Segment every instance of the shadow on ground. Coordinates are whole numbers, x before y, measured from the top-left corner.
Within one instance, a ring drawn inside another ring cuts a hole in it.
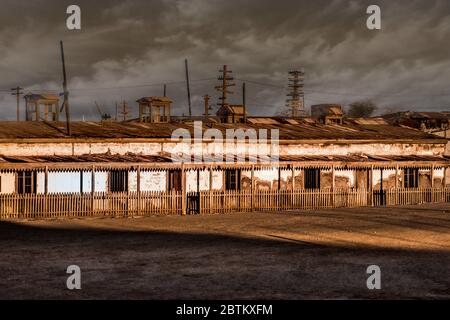
[[[70,228],[38,227],[22,223],[0,222],[0,298],[62,299],[267,299],[366,298],[370,299],[399,298],[450,298],[450,253],[443,250],[386,249],[366,246],[325,245],[273,235],[269,231],[264,237],[250,237],[212,233],[195,233],[152,231],[113,231],[91,228]],[[82,289],[74,291],[66,290],[66,267],[72,264],[80,266],[82,273]],[[382,289],[373,291],[366,288],[366,267],[372,264],[380,265],[382,272]]]

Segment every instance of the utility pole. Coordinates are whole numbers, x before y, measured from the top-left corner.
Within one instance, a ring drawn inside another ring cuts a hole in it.
[[[163,96],[166,97],[167,96],[166,93],[166,84],[164,84],[163,91]]]
[[[67,79],[66,74],[65,59],[64,54],[63,41],[60,41],[61,57],[62,61],[63,81],[63,92],[64,98],[63,103],[61,109],[65,107],[66,119],[66,125],[67,133],[70,137],[71,134],[70,125],[70,118],[69,103],[68,99],[69,93],[67,89]]]
[[[247,83],[243,82],[242,86],[242,90],[243,106],[243,122],[246,123],[247,121],[246,104],[246,84]]]
[[[222,82],[221,85],[216,86],[215,89],[220,92],[221,92],[221,97],[218,99],[222,101],[217,104],[222,107],[226,105],[228,105],[227,100],[227,96],[228,94],[232,94],[234,92],[228,91],[229,86],[230,87],[235,86],[235,84],[229,81],[235,80],[234,79],[232,75],[232,71],[227,69],[227,65],[224,65],[222,70],[218,71],[222,73],[221,74],[218,78],[218,80]]]
[[[22,93],[24,92],[20,91],[24,89],[18,86],[15,88],[10,89],[13,91],[11,94],[16,96],[17,110],[17,121],[20,121],[20,95],[24,94]]]
[[[295,70],[289,72],[288,85],[289,93],[287,94],[288,98],[286,101],[286,106],[290,109],[292,118],[293,117],[305,116],[304,101],[304,70]]]
[[[207,117],[209,116],[209,101],[210,97],[209,95],[205,95],[204,97],[203,95],[204,101],[204,116]]]
[[[118,113],[119,113],[118,109],[119,109],[117,101],[115,103],[115,120],[117,123],[118,119]]]
[[[190,84],[189,81],[189,76],[188,61],[189,60],[185,59],[185,67],[186,79],[187,91],[188,99],[189,113],[189,117],[191,117],[192,116],[191,103]]]

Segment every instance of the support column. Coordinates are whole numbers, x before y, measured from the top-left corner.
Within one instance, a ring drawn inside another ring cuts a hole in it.
[[[446,177],[447,171],[448,168],[444,166],[443,168],[444,172],[443,180],[442,185],[443,183],[443,188],[446,188],[447,181]]]
[[[370,175],[369,184],[370,192],[371,202],[371,206],[374,206],[374,198],[373,181],[373,176],[374,166],[372,165],[371,167],[369,177]]]
[[[295,188],[295,167],[296,166],[292,165],[291,170],[291,176],[292,178],[291,185],[293,191]]]
[[[385,205],[384,200],[385,200],[384,198],[383,181],[383,170],[385,169],[381,168],[380,171],[380,205],[383,206]]]
[[[208,209],[210,214],[213,213],[213,199],[212,195],[213,189],[213,173],[212,164],[209,168],[209,207]]]
[[[83,192],[83,170],[80,170],[80,193],[82,196]]]
[[[398,198],[399,198],[398,196],[399,192],[398,188],[399,172],[399,167],[397,163],[396,167],[395,176],[395,204],[398,205]]]
[[[197,193],[201,192],[200,191],[200,169],[197,169]]]
[[[94,214],[94,205],[95,187],[95,166],[92,166],[91,173],[91,209]]]
[[[48,193],[48,166],[46,166],[45,169],[44,176],[45,174],[44,183],[44,192],[46,196]]]
[[[291,194],[291,205],[292,209],[295,209],[295,193],[294,195],[295,187],[295,167],[296,166],[292,165],[291,170],[291,180],[292,178],[291,185],[291,189],[292,187]]]
[[[435,202],[435,198],[434,181],[434,164],[433,162],[430,172],[431,188],[431,199],[430,199],[433,204]]]
[[[254,211],[254,197],[255,189],[254,172],[254,165],[252,165],[251,170],[251,211]]]
[[[137,183],[136,187],[137,191],[137,214],[140,215],[141,213],[141,169],[139,165],[137,168]]]
[[[335,167],[333,164],[331,169],[332,173],[332,183],[331,187],[332,197],[332,205],[334,208],[336,204],[335,189]]]
[[[36,121],[39,121],[40,116],[39,107],[39,103],[36,102],[35,105],[35,113]]]
[[[281,190],[281,168],[282,167],[278,166],[278,190]]]
[[[182,208],[182,215],[186,215],[186,200],[187,195],[186,190],[186,172],[184,167],[184,163],[183,162],[181,167],[182,183],[182,190],[181,194],[182,200],[181,198]]]
[[[45,166],[44,177],[44,209],[45,213],[48,213],[48,201],[47,197],[48,193],[48,166]]]
[[[435,167],[433,163],[432,166],[430,170],[430,176],[431,184],[431,188],[434,188],[434,173],[435,169],[434,169]]]

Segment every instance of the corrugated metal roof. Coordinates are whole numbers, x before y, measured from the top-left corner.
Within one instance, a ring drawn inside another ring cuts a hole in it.
[[[59,101],[59,96],[52,94],[47,94],[45,93],[41,94],[37,94],[29,93],[24,96],[25,99],[35,101],[40,100],[44,100]]]
[[[0,163],[84,163],[167,163],[172,162],[171,156],[159,156],[138,154],[128,153],[124,155],[105,153],[103,154],[89,154],[74,156],[66,155],[56,156],[58,155],[48,156],[0,156]],[[429,161],[450,162],[450,156],[425,156],[409,155],[399,156],[387,155],[379,156],[360,154],[352,154],[348,155],[335,155],[331,156],[321,155],[299,155],[279,156],[279,162],[360,162],[390,162],[394,161],[398,162],[405,161]],[[245,161],[248,162],[251,160],[265,160],[254,157],[250,159],[247,155]],[[238,156],[231,156],[235,162],[239,162]],[[213,161],[213,158],[209,159],[205,159],[205,163]]]
[[[203,125],[204,130],[212,128],[222,131],[225,137],[225,129],[268,129],[279,129],[279,139],[284,140],[375,140],[398,139],[409,140],[428,139],[443,140],[435,136],[414,129],[391,125],[358,124],[353,122],[347,122],[342,125],[327,125],[297,120],[300,124],[228,124],[222,123]],[[194,129],[193,123],[181,123],[177,122],[165,123],[116,122],[115,122],[72,122],[71,127],[71,138],[80,139],[110,139],[129,138],[133,139],[148,138],[170,138],[174,130],[181,128],[188,129],[193,137]],[[67,139],[65,122],[40,122],[32,121],[26,122],[4,121],[0,123],[0,139],[6,140],[19,139]]]
[[[162,96],[152,96],[148,97],[143,97],[137,100],[137,102],[144,102],[148,103],[157,102],[163,102],[172,103],[172,101],[170,98]]]
[[[359,118],[355,119],[351,119],[357,124],[366,125],[386,125],[388,124],[387,121],[382,118]]]

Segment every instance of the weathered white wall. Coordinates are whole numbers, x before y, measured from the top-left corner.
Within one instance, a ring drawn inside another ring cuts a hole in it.
[[[182,143],[178,144],[170,142],[159,143],[147,142],[137,143],[121,142],[113,142],[89,143],[4,143],[0,144],[0,149],[2,154],[8,156],[64,155],[99,154],[109,152],[113,154],[140,153],[147,155],[158,155],[162,152],[172,153],[185,151],[193,155],[200,153],[194,144],[186,145],[186,149]],[[359,153],[383,155],[407,155],[411,154],[422,155],[439,155],[445,152],[446,144],[420,144],[388,143],[346,144],[337,143],[311,144],[304,143],[302,144],[283,144],[279,145],[279,149],[280,155],[345,155],[355,153]],[[260,151],[262,153],[270,154],[270,145],[259,146],[258,144],[236,144],[223,148],[223,153],[256,154]],[[201,152],[205,155],[214,154],[213,150],[217,143],[209,142],[211,143],[204,142]]]
[[[141,185],[140,187],[141,191],[167,191],[167,173],[163,171],[141,171]],[[128,185],[129,191],[137,191],[137,171],[130,171],[128,178]]]
[[[1,175],[0,173],[0,178],[1,182],[0,187],[0,194],[7,194],[14,193],[15,189],[15,175],[12,173],[2,173]]]
[[[348,187],[351,188],[355,187],[355,171],[353,170],[336,170],[335,173],[335,177],[344,177],[348,179]]]

